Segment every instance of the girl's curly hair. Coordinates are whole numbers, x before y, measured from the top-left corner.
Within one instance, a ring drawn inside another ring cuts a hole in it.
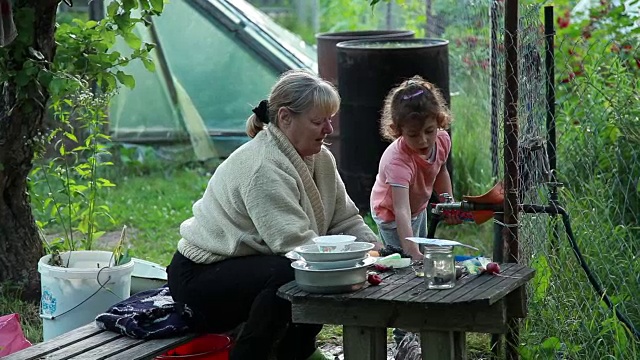
[[[433,84],[416,75],[397,86],[390,91],[385,100],[381,120],[380,131],[383,138],[390,141],[393,141],[402,135],[402,127],[409,123],[413,123],[418,121],[425,122],[430,119],[436,118],[438,127],[445,130],[449,127],[452,120],[450,112],[440,90]]]

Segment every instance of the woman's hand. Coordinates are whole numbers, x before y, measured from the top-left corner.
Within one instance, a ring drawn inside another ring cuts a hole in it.
[[[383,248],[384,248],[384,244],[383,243],[379,241],[372,242],[374,245],[373,251],[378,251]]]

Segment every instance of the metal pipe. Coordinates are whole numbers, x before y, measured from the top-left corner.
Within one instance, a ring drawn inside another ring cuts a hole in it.
[[[549,166],[549,202],[554,205],[558,204],[558,197],[556,173],[556,132],[555,109],[556,96],[555,91],[555,62],[554,45],[555,36],[554,13],[554,7],[551,5],[544,7],[545,41],[545,59],[546,81],[546,101],[547,111],[546,118],[547,140],[547,155]],[[550,251],[556,254],[559,244],[559,232],[555,219],[551,218],[549,221],[552,232],[550,243]]]
[[[555,74],[555,70],[554,39],[555,35],[554,20],[554,7],[550,5],[544,7],[545,36],[546,44],[545,49],[546,54],[545,58],[546,80],[546,98],[547,112],[546,117],[547,139],[547,154],[549,163],[551,184],[550,199],[551,203],[557,203],[558,199],[556,180],[556,135],[555,106],[556,98],[554,82]]]

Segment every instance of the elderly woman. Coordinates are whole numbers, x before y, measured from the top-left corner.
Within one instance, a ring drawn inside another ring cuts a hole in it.
[[[169,288],[176,302],[186,303],[195,313],[191,326],[200,331],[213,332],[228,331],[245,322],[230,356],[232,360],[267,359],[276,342],[275,355],[278,359],[325,359],[316,348],[315,338],[323,326],[291,323],[291,303],[276,296],[277,288],[294,279],[294,272],[284,254],[298,246],[312,243],[313,238],[320,235],[345,233],[356,236],[358,241],[375,242],[378,249],[377,237],[364,222],[356,207],[347,194],[343,183],[337,171],[334,158],[323,144],[326,136],[332,133],[331,117],[339,110],[339,95],[331,84],[306,71],[296,70],[284,73],[272,89],[268,100],[263,100],[247,121],[247,133],[252,139],[238,149],[219,166],[210,180],[202,198],[193,205],[193,216],[180,226],[181,239],[168,270]]]

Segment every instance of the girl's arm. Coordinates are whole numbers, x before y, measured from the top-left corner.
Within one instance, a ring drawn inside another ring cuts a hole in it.
[[[448,193],[453,197],[453,192],[451,180],[449,173],[446,167],[446,163],[447,162],[443,163],[439,172],[434,181],[433,190],[437,192],[437,194]]]
[[[407,237],[411,237],[414,235],[411,226],[411,213],[409,199],[409,189],[404,187],[396,186],[392,186],[392,191],[393,205],[398,236],[403,250],[406,254],[410,256],[415,260],[422,260],[423,256],[420,252],[417,244],[409,240],[406,240]]]
[[[447,193],[453,197],[453,193],[451,179],[448,171],[446,167],[446,163],[443,163],[439,172],[434,182],[433,189],[439,195],[443,193]],[[445,216],[444,220],[447,224],[451,225],[460,224],[461,220],[457,217],[453,216]]]

